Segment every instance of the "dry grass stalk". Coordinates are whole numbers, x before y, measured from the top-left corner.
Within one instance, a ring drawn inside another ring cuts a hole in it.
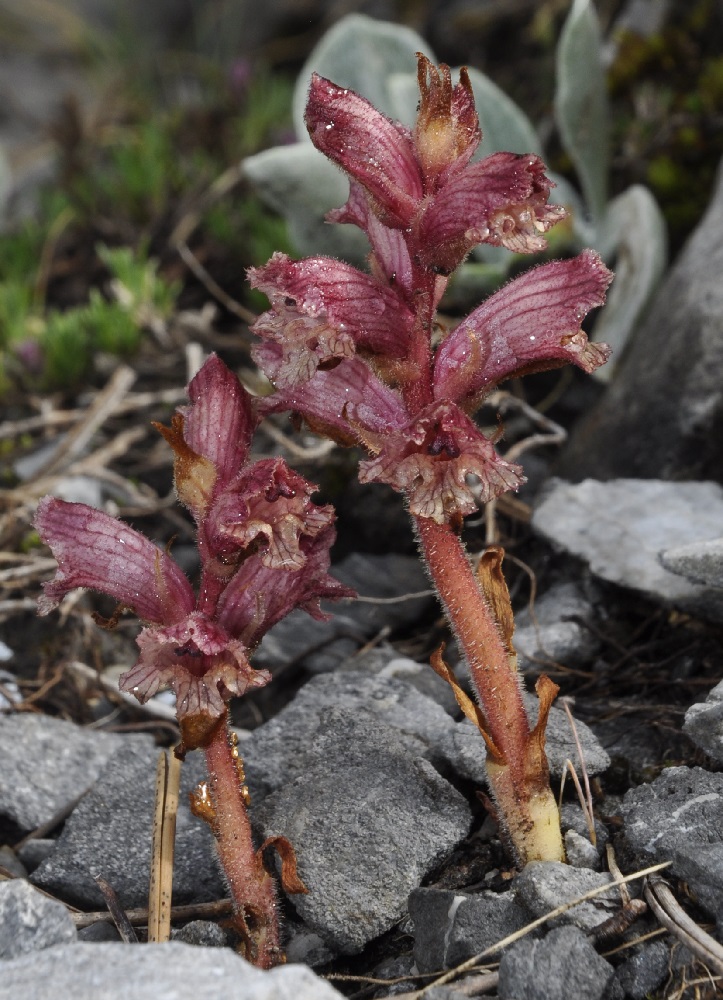
[[[170,940],[172,890],[176,819],[178,807],[181,762],[172,754],[164,751],[159,755],[156,778],[148,915],[148,942],[164,942]]]

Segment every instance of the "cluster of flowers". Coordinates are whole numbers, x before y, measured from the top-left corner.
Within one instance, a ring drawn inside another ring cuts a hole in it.
[[[39,604],[40,614],[49,614],[69,591],[82,586],[108,594],[146,623],[137,639],[141,657],[121,679],[121,687],[143,702],[165,685],[174,689],[185,750],[204,746],[232,697],[269,683],[269,672],[252,668],[247,657],[269,628],[298,606],[323,619],[318,599],[353,595],[328,574],[329,550],[335,536],[333,508],[313,504],[309,498],[316,488],[279,459],[267,459],[248,465],[250,443],[258,420],[251,397],[216,355],[211,355],[188,387],[190,406],[179,409],[170,428],[158,427],[175,452],[175,489],[195,520],[202,575],[197,596],[177,563],[143,535],[98,509],[47,497],[40,502],[35,523],[41,537],[51,548],[59,566],[55,578],[45,585]]]
[[[602,304],[611,275],[593,251],[533,268],[495,293],[448,334],[437,320],[436,311],[451,274],[475,245],[485,243],[523,253],[540,251],[546,244],[542,234],[564,216],[564,209],[547,204],[551,186],[540,157],[501,152],[472,162],[482,135],[466,70],[453,88],[448,66],[436,67],[419,54],[420,109],[414,131],[386,118],[362,97],[314,75],[305,118],[313,144],[350,175],[350,194],[346,205],[330,214],[329,221],[354,224],[365,232],[371,246],[368,274],[333,258],[315,257],[297,261],[277,252],[266,266],[249,271],[250,284],[268,294],[272,308],[261,316],[253,329],[262,339],[253,356],[277,389],[265,409],[299,411],[313,427],[343,443],[360,443],[372,457],[361,463],[360,480],[385,482],[406,495],[411,513],[443,524],[477,509],[466,476],[477,477],[482,502],[520,485],[521,469],[502,460],[470,417],[488,392],[511,377],[572,362],[589,373],[608,358],[607,346],[590,343],[580,324],[589,310]]]

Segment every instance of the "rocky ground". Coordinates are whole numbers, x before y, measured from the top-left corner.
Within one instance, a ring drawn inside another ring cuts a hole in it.
[[[561,800],[568,865],[538,863],[516,872],[478,792],[484,789],[484,746],[428,663],[430,651],[447,640],[450,663],[458,659],[416,556],[399,503],[383,489],[355,486],[350,461],[280,423],[263,430],[258,448],[269,454],[282,450],[338,502],[340,534],[334,573],[362,596],[336,606],[328,624],[297,613],[268,633],[254,660],[274,673],[272,685],[239,703],[234,712],[258,836],[285,834],[295,848],[308,895],[283,898],[289,965],[261,974],[236,955],[224,920],[228,910],[209,829],[189,811],[188,793],[204,774],[198,753],[184,763],[175,847],[173,942],[139,946],[113,922],[96,877],[109,882],[142,943],[145,934],[156,759],[177,738],[172,705],[161,695],[143,709],[118,694],[117,678],[134,660],[133,622],[102,634],[89,616],[110,609],[95,596],[72,597],[52,619],[37,620],[33,601],[53,568],[46,551],[22,549],[36,501],[45,492],[106,506],[123,496],[123,514],[159,540],[177,536],[173,554],[194,572],[190,531],[170,497],[170,459],[147,425],[182,400],[185,371],[204,349],[218,348],[239,368],[246,360],[236,341],[187,316],[172,346],[142,354],[132,367],[115,365],[95,391],[15,407],[6,416],[4,440],[25,440],[3,506],[0,616],[0,1000],[149,998],[376,997],[427,992],[431,999],[488,996],[508,1000],[607,1000],[715,997],[723,980],[723,476],[720,430],[723,425],[723,253],[720,242],[723,182],[718,182],[706,214],[678,256],[612,386],[605,391],[577,378],[552,414],[571,434],[562,450],[529,450],[522,458],[530,482],[519,497],[466,527],[471,551],[480,551],[491,529],[506,547],[521,668],[529,689],[543,669],[561,686],[562,696],[550,717],[547,752],[556,788],[570,764],[589,781],[594,816],[586,818],[568,774]],[[558,390],[555,374],[539,376],[533,401]],[[660,864],[665,885],[637,873]],[[518,438],[533,432],[521,416]]]

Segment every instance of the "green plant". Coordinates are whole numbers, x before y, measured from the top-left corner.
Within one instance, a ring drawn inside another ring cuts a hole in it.
[[[113,248],[97,246],[98,254],[110,273],[109,297],[105,297],[98,288],[91,289],[88,303],[65,311],[50,309],[44,312],[36,305],[32,287],[19,277],[9,277],[0,283],[0,392],[6,392],[14,382],[41,388],[69,387],[76,383],[91,367],[95,353],[101,351],[128,357],[138,349],[144,329],[159,331],[172,315],[178,290],[178,285],[166,283],[158,274],[156,263],[148,258],[143,248],[136,252],[127,247]]]

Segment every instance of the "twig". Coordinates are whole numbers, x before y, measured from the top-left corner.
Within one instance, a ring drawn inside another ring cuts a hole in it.
[[[77,461],[58,474],[48,475],[9,492],[5,495],[11,499],[15,496],[22,502],[52,491],[59,478],[63,478],[84,475],[95,475],[101,478],[109,472],[105,468],[107,463],[127,453],[131,446],[147,435],[147,429],[141,426],[128,429],[86,457]]]
[[[64,468],[71,459],[80,455],[96,431],[117,408],[119,402],[127,393],[136,379],[136,372],[127,365],[121,365],[114,372],[108,382],[63,441],[59,448],[47,464],[39,471],[38,475],[50,475]]]
[[[405,602],[411,600],[434,596],[435,592],[433,589],[427,589],[422,591],[414,592],[394,597],[384,598],[358,595],[349,601],[383,605],[391,605]]]
[[[613,845],[609,842],[606,846],[606,857],[609,871],[620,885],[621,898],[623,905],[627,905],[631,900],[630,894],[626,885],[621,883],[622,873],[618,865]]]
[[[204,286],[211,295],[215,298],[230,312],[248,324],[253,324],[258,317],[226,293],[205,268],[185,243],[180,242],[175,244],[175,248],[189,269]]]
[[[564,787],[567,774],[571,775],[586,822],[590,839],[592,845],[596,847],[596,833],[594,823],[594,816],[589,807],[586,801],[585,796],[576,771],[572,762],[569,758],[566,758],[561,780],[558,801],[558,809],[561,809]]]
[[[181,244],[186,244],[190,236],[198,226],[202,216],[210,207],[227,194],[244,179],[241,164],[237,163],[227,169],[213,181],[213,182],[178,222],[169,239],[169,245],[177,247]]]
[[[596,897],[609,890],[612,885],[618,885],[630,882],[662,870],[670,866],[671,862],[667,861],[638,871],[626,876],[619,880],[599,886],[585,893],[574,900],[561,905],[535,920],[452,969],[413,995],[417,1000],[434,987],[444,985],[480,963],[484,959],[500,951],[556,917],[561,915],[583,902]]]
[[[307,448],[296,443],[270,421],[266,420],[261,425],[261,431],[296,457],[303,460],[312,461],[324,458],[336,448],[336,443],[329,439],[323,439],[313,446]]]
[[[659,921],[699,958],[705,964],[715,970],[717,975],[723,976],[723,946],[696,924],[680,906],[667,885],[661,878],[647,878],[644,890],[644,894],[649,906]]]
[[[579,787],[579,782],[576,782],[582,807],[586,817],[591,842],[593,846],[597,844],[592,794],[584,755],[575,722],[570,707],[569,699],[565,697],[561,701],[573,735],[583,779],[585,793],[584,798]],[[574,769],[570,762],[570,767],[574,774]],[[622,875],[618,872],[613,874]]]
[[[117,895],[112,886],[101,876],[95,876],[94,879],[105,899],[111,916],[116,927],[122,939],[125,943],[137,943],[138,939],[125,911],[121,905]]]
[[[69,410],[56,410],[15,421],[7,421],[0,425],[0,440],[16,438],[26,434],[74,423],[83,420],[87,411],[83,409],[73,409]],[[157,405],[172,405],[185,399],[186,393],[184,388],[173,388],[164,390],[128,393],[126,397],[120,400],[113,412],[113,416],[120,416]]]
[[[188,904],[172,907],[170,911],[171,920],[181,922],[196,919],[209,919],[217,917],[224,917],[232,912],[232,903],[230,899],[204,903]],[[80,912],[75,909],[71,914],[71,918],[78,929],[102,922],[114,922],[111,914],[107,911]],[[125,911],[129,921],[134,926],[146,926],[149,918],[147,908],[133,908]]]

